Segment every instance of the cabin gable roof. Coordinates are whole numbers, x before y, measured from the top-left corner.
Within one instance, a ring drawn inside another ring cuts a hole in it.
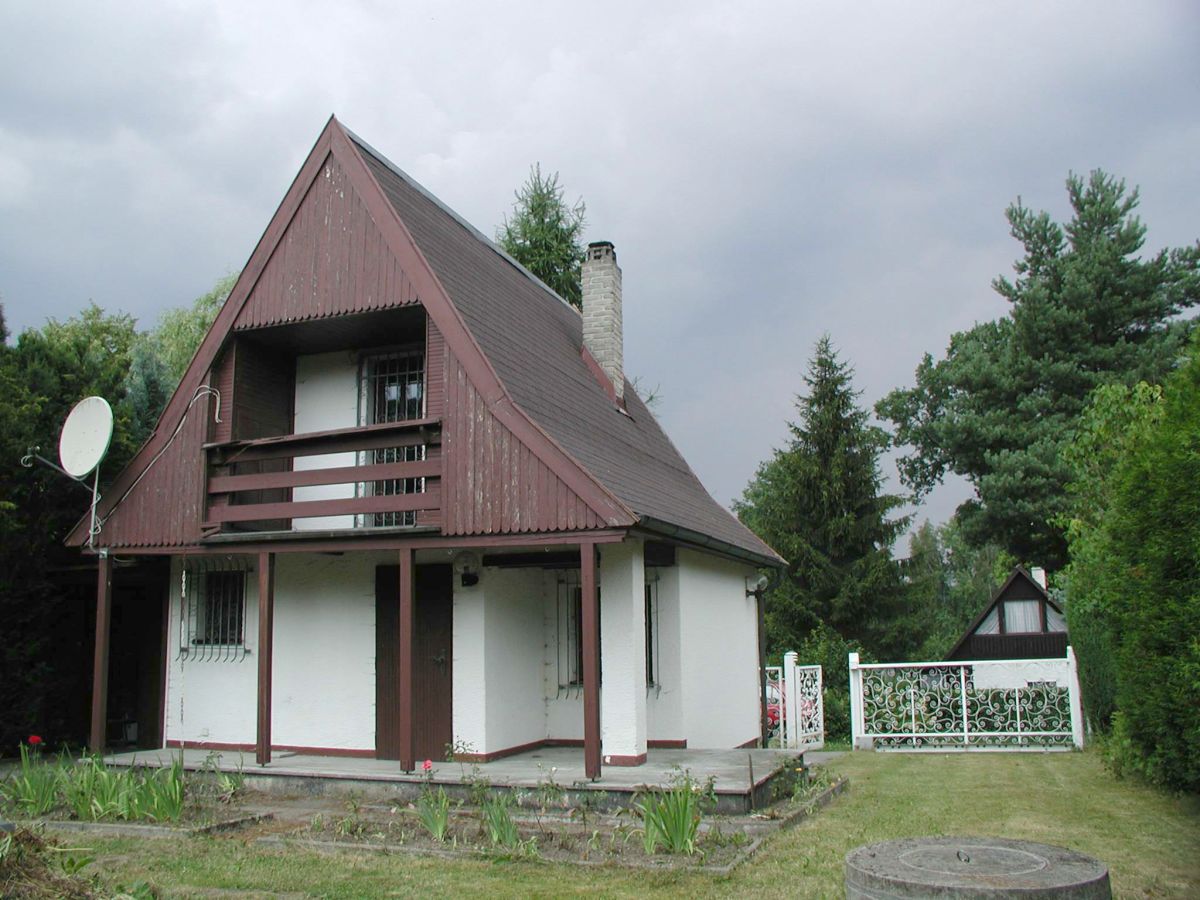
[[[627,382],[625,411],[598,384],[582,351],[581,316],[539,281],[331,117],[302,166],[145,445],[109,489],[98,511],[104,523],[101,545],[175,545],[199,542],[205,477],[196,455],[207,436],[215,397],[205,388],[217,361],[236,333],[420,303],[445,340],[447,352],[447,392],[453,375],[463,380],[474,413],[513,448],[512,471],[534,459],[552,473],[571,512],[559,527],[647,527],[661,523],[707,537],[768,563],[780,559],[708,494]],[[86,524],[81,520],[67,540],[76,546],[86,542]],[[457,525],[466,534],[482,522],[468,514]],[[153,514],[157,503],[168,511]]]

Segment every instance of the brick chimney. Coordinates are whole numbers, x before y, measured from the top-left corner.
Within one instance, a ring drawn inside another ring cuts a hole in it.
[[[602,241],[589,243],[582,267],[582,299],[583,343],[612,385],[617,401],[623,403],[624,396],[622,305],[622,278],[612,243]]]

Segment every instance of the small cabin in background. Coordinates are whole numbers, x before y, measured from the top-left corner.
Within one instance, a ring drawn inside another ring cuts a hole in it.
[[[1041,659],[1065,657],[1068,643],[1065,611],[1047,594],[1044,569],[1036,568],[1030,571],[1018,566],[970,625],[946,657],[947,661],[1003,659]]]

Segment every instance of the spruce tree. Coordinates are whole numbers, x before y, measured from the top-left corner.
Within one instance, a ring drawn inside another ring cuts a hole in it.
[[[560,296],[577,308],[581,306],[580,270],[584,252],[582,241],[585,207],[581,199],[573,207],[564,200],[564,190],[559,184],[558,173],[543,177],[538,163],[531,169],[529,178],[516,193],[512,214],[497,231],[496,238],[501,247]]]
[[[903,594],[898,564],[891,558],[890,547],[905,523],[888,517],[903,501],[899,497],[882,493],[878,458],[889,442],[884,431],[871,425],[852,385],[852,369],[840,360],[828,335],[818,340],[804,380],[808,393],[797,397],[798,422],[789,423],[791,442],[761,466],[735,507],[742,520],[788,560],[786,575],[767,597],[768,640],[774,651],[793,649],[824,622],[847,640],[858,642],[877,655],[889,655],[906,650],[910,637],[902,633]]]

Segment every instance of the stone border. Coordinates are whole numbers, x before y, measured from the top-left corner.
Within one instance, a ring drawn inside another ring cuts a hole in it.
[[[237,830],[261,822],[275,819],[273,813],[252,814],[208,824],[187,826],[136,823],[132,822],[98,822],[71,820],[42,819],[19,821],[15,823],[26,828],[38,827],[53,831],[89,834],[100,836],[157,838],[193,837]]]
[[[637,859],[553,859],[532,856],[528,861],[591,867],[608,867],[662,871],[688,871],[720,876],[728,875],[754,856],[773,833],[789,828],[827,806],[848,787],[848,779],[843,775],[815,797],[779,819],[765,819],[753,825],[758,831],[747,845],[739,850],[732,861],[721,865],[696,863],[694,857],[664,855]],[[454,850],[393,844],[325,840],[281,835],[266,835],[256,839],[255,844],[280,848],[296,847],[318,851],[342,853],[362,851],[377,853],[390,853],[446,859],[476,858],[495,859],[499,854],[491,850],[466,847]]]

